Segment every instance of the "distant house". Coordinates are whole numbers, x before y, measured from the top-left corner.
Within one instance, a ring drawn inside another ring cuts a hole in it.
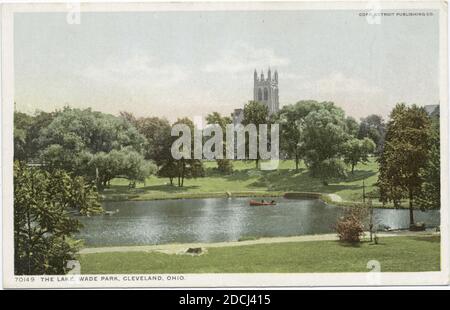
[[[233,114],[232,112],[233,124],[236,125],[241,124],[244,118],[244,111],[241,107],[240,109],[235,109]]]
[[[439,115],[439,105],[425,105],[424,108],[428,115],[431,116]]]

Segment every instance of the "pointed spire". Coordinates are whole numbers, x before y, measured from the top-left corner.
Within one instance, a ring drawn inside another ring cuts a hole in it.
[[[274,77],[275,81],[278,82],[278,74],[277,70],[275,70]]]
[[[268,72],[268,81],[271,81],[271,72],[270,67],[269,65]]]
[[[255,68],[254,73],[254,81],[257,81],[258,77],[257,76],[257,72]]]
[[[262,70],[261,72],[261,81],[265,80],[264,79],[264,74]]]

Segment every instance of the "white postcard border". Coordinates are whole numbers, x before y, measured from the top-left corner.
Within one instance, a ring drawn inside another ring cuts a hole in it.
[[[50,4],[37,3],[25,4],[2,4],[1,32],[2,54],[1,110],[2,132],[2,191],[3,221],[2,225],[3,239],[3,286],[9,288],[45,288],[91,287],[241,287],[338,286],[399,285],[444,285],[449,283],[450,274],[449,269],[450,258],[449,245],[449,210],[448,181],[449,171],[448,160],[449,146],[448,142],[449,134],[448,120],[449,114],[448,104],[447,3],[443,1],[379,1],[381,9],[439,9],[440,50],[441,173],[441,272],[379,273],[378,283],[371,283],[368,278],[369,273],[356,273],[248,274],[181,274],[183,280],[146,280],[147,275],[122,275],[109,275],[123,279],[119,281],[100,280],[101,275],[94,275],[98,280],[82,281],[76,276],[14,276],[13,203],[13,132],[14,80],[13,21],[14,13],[25,12],[69,12],[66,2]],[[141,3],[81,3],[81,12],[158,11],[217,10],[336,10],[365,9],[368,1],[316,1],[312,2],[302,1],[266,2],[225,2],[195,3],[184,1],[176,3],[151,2]],[[163,279],[177,275],[159,275]],[[129,278],[134,280],[122,280],[128,276],[137,278]]]

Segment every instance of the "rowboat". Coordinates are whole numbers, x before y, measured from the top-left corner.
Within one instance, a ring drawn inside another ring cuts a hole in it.
[[[252,206],[265,206],[267,205],[272,206],[276,205],[276,202],[274,201],[269,202],[263,201],[250,200],[249,205]]]
[[[106,215],[110,216],[115,214],[119,212],[119,209],[114,210],[116,211],[104,211],[104,215]]]

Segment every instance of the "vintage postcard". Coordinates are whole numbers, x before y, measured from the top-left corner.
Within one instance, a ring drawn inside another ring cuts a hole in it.
[[[447,285],[449,280],[447,12],[446,1],[320,1],[248,2],[41,3],[1,5],[1,71],[3,282],[7,288],[149,287],[257,287]]]

